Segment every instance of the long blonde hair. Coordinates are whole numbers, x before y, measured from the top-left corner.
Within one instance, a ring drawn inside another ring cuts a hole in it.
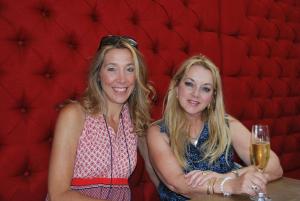
[[[148,82],[147,72],[143,57],[141,53],[137,49],[133,47],[124,39],[120,39],[119,42],[113,45],[106,45],[101,48],[97,52],[91,65],[89,74],[88,79],[88,85],[81,102],[82,105],[88,113],[95,114],[100,113],[105,114],[107,108],[106,103],[102,89],[100,83],[99,73],[101,68],[104,61],[104,57],[109,50],[117,48],[122,48],[127,49],[131,52],[136,70],[135,69],[136,77],[136,82],[135,87],[127,102],[129,107],[130,114],[132,118],[135,130],[135,131],[139,136],[144,135],[145,131],[149,126],[151,120],[150,111],[150,100],[151,96],[155,93],[153,88]]]
[[[197,55],[188,59],[182,64],[173,77],[170,83],[167,95],[164,102],[165,104],[163,119],[167,126],[170,138],[170,142],[171,148],[181,167],[186,167],[186,158],[185,160],[186,149],[189,142],[189,134],[190,126],[187,118],[185,112],[179,104],[178,100],[176,97],[176,88],[184,76],[193,65],[200,65],[211,72],[213,79],[213,97],[208,107],[203,110],[201,114],[202,121],[208,123],[209,133],[209,139],[203,144],[202,144],[200,149],[203,150],[204,155],[203,160],[207,160],[212,163],[220,157],[226,151],[226,160],[228,157],[228,153],[231,142],[229,131],[225,118],[225,113],[222,90],[221,79],[218,69],[213,62],[203,55]]]

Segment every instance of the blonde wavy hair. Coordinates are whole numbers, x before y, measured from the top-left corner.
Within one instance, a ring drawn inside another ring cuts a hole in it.
[[[120,39],[116,44],[112,45],[106,45],[99,49],[96,54],[91,65],[90,70],[88,77],[88,85],[81,101],[81,104],[88,113],[93,114],[102,113],[100,114],[105,114],[107,109],[106,102],[103,91],[101,87],[101,81],[99,77],[99,73],[101,68],[104,61],[104,57],[109,50],[117,48],[127,49],[131,52],[133,59],[135,67],[136,78],[136,82],[135,87],[132,93],[128,99],[128,104],[130,113],[134,126],[135,131],[139,137],[140,136],[144,135],[145,131],[149,126],[151,120],[150,111],[151,97],[154,96],[154,89],[148,82],[146,66],[142,55],[139,50],[132,46],[124,39]]]
[[[227,161],[228,153],[231,142],[228,126],[225,119],[225,113],[222,90],[221,79],[218,69],[212,61],[203,55],[196,55],[186,60],[177,71],[170,83],[167,95],[164,101],[165,108],[164,112],[163,119],[168,129],[171,148],[181,167],[185,168],[187,166],[185,157],[187,146],[189,142],[189,134],[190,126],[184,110],[182,109],[176,96],[176,88],[179,84],[184,76],[193,65],[200,65],[211,72],[213,79],[213,97],[208,107],[203,110],[201,114],[201,118],[203,121],[208,123],[209,133],[209,138],[200,148],[204,154],[204,158],[201,160],[207,160],[212,163],[220,157],[225,150]]]

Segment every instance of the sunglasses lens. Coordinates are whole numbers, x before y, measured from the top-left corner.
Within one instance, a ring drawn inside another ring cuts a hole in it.
[[[137,48],[137,43],[134,39],[127,37],[123,38],[133,47]]]
[[[133,38],[126,36],[110,35],[108,36],[106,36],[102,38],[99,46],[98,50],[102,48],[103,46],[110,45],[115,45],[122,39],[126,41],[127,43],[133,47],[137,48],[138,44],[137,43]]]

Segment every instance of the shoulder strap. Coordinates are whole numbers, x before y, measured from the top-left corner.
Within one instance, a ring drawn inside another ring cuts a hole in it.
[[[160,132],[163,133],[165,133],[169,135],[169,132],[167,127],[163,119],[159,120],[155,123],[159,126],[160,129]]]

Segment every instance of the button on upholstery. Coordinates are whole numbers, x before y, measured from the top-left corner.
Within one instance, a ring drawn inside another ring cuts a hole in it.
[[[72,50],[78,50],[79,46],[79,44],[77,38],[74,33],[71,33],[67,35],[65,39],[65,42],[68,48]]]
[[[30,172],[28,171],[29,170],[25,171],[23,175],[26,177],[30,176]]]
[[[173,30],[174,26],[172,19],[168,19],[165,24],[167,28],[167,29],[172,30]]]
[[[100,21],[100,17],[96,9],[92,9],[91,14],[90,12],[90,17],[93,22],[99,22]]]
[[[20,30],[16,32],[14,36],[10,39],[13,43],[14,41],[18,47],[23,48],[28,46],[30,42],[30,40],[29,36],[26,32],[25,30],[21,29]]]
[[[154,54],[158,54],[159,52],[159,41],[158,40],[154,40],[151,44],[151,49],[153,53]]]
[[[137,11],[133,11],[131,17],[130,18],[130,22],[131,20],[132,24],[136,26],[140,24],[140,19],[139,15]]]
[[[44,18],[50,18],[52,16],[52,12],[48,6],[44,4],[40,4],[37,8],[37,9],[40,13],[40,15]]]
[[[189,43],[186,42],[182,47],[181,49],[184,53],[188,55],[190,51],[190,47]]]

